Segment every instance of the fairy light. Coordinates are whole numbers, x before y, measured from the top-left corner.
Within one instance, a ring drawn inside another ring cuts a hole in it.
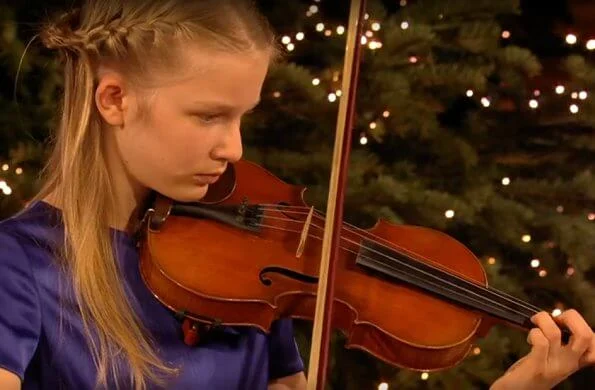
[[[590,221],[594,221],[595,219],[595,213],[590,213],[587,215],[587,219]]]
[[[488,264],[493,265],[496,263],[496,259],[493,257],[489,257],[487,260]]]
[[[506,39],[510,38],[511,33],[509,32],[511,31],[505,30],[501,32],[503,33],[501,34],[502,38]]]
[[[370,129],[375,129],[377,126],[376,122],[371,122],[369,125]]]
[[[335,93],[339,98],[342,94],[342,92],[339,88],[336,92],[335,90]]]
[[[533,95],[537,97],[541,95],[541,91],[537,89],[535,91],[534,89]]]
[[[577,41],[577,36],[571,33],[569,34],[567,34],[565,39],[568,44],[572,45],[576,43]]]
[[[586,91],[581,91],[580,93],[579,91],[578,97],[580,100],[584,100],[586,99],[588,95]]]
[[[539,106],[537,105],[539,105],[537,100],[535,99],[531,99],[529,102],[529,104],[530,108],[535,109]]]
[[[450,219],[454,217],[455,213],[454,210],[447,210],[445,213],[445,217]]]
[[[345,31],[345,27],[340,25],[336,28],[336,30],[338,35],[342,35]]]
[[[502,185],[506,186],[510,184],[511,181],[509,177],[503,177],[501,181]]]
[[[556,317],[562,314],[562,310],[558,308],[556,308],[552,310],[552,316],[555,317]]]
[[[401,29],[405,30],[409,28],[409,22],[405,21],[402,21],[400,25]]]
[[[323,23],[319,23],[316,25],[316,29],[318,32],[322,32],[324,29],[324,25]]]
[[[429,373],[425,372],[423,372],[420,377],[421,377],[421,379],[425,381],[426,380],[429,378]]]
[[[316,5],[311,5],[309,8],[309,13],[310,11],[313,15],[314,14],[318,12],[318,6]]]
[[[276,90],[273,94],[274,97],[277,98],[281,97],[281,92],[277,91]]]
[[[407,0],[400,0],[400,6],[404,7],[405,6],[407,5]]]
[[[572,92],[571,94],[571,98],[573,99],[577,99],[578,97],[578,93],[576,92]]]
[[[569,266],[566,271],[566,275],[568,276],[572,276],[575,272],[575,268],[573,266]]]
[[[295,47],[296,46],[292,43],[289,43],[287,46],[287,50],[289,51],[293,51]]]
[[[8,171],[9,169],[9,165],[7,164],[3,164],[2,166],[2,170],[4,171]]]
[[[332,30],[328,29],[326,31],[325,29],[324,35],[327,36],[327,37],[332,35]]]
[[[21,167],[17,167],[15,171],[15,172],[17,175],[21,175],[23,173],[23,169]]]
[[[298,32],[296,35],[296,39],[299,41],[303,40],[305,36],[306,35],[302,32]]]
[[[415,56],[410,56],[409,58],[409,62],[412,63],[416,63],[418,62],[418,58]]]
[[[558,94],[563,94],[565,90],[565,87],[562,85],[557,85],[555,89],[555,92]]]
[[[12,190],[9,186],[5,186],[2,188],[2,192],[6,195],[7,195],[7,196],[12,194]]]
[[[365,33],[366,37],[371,38],[372,38],[374,34],[373,33],[372,31],[368,30]]]
[[[474,355],[479,355],[481,353],[481,349],[478,347],[474,347],[473,352]]]
[[[367,37],[363,36],[361,38],[361,44],[363,45],[367,44],[368,41]]]
[[[481,104],[485,107],[489,107],[490,105],[490,100],[486,97],[482,97],[481,100]]]
[[[547,276],[547,271],[544,269],[542,269],[540,270],[538,275],[541,277],[543,277]]]
[[[387,110],[385,110],[382,115],[383,115],[384,118],[388,118],[390,116],[390,112]]]
[[[320,84],[320,79],[316,78],[315,77],[312,81],[312,84],[316,86]]]
[[[466,92],[466,96],[468,97],[472,97],[474,94],[473,90],[469,89]]]
[[[521,238],[522,241],[526,243],[530,242],[531,240],[531,236],[528,234],[524,234]]]
[[[579,109],[579,107],[575,104],[571,104],[573,105],[570,105],[569,109],[572,114],[574,114],[578,113]]]
[[[378,31],[382,28],[381,27],[380,23],[376,22],[374,22],[371,26],[372,30],[374,31]]]
[[[595,50],[595,39],[589,39],[586,44],[586,48],[589,50]]]
[[[362,133],[360,136],[360,144],[362,145],[366,145],[368,143],[368,139],[366,135],[364,134],[366,133]]]
[[[564,211],[564,207],[562,205],[558,205],[556,208],[556,210],[558,213],[562,213]]]
[[[535,259],[531,260],[530,264],[532,268],[538,268],[540,265],[540,260],[538,259]]]
[[[329,101],[331,102],[335,102],[337,99],[337,97],[335,93],[329,93],[328,98]]]
[[[286,35],[287,36],[283,36],[281,40],[283,44],[287,44],[286,45],[290,43],[291,42],[291,38],[290,37]]]
[[[378,390],[388,390],[389,388],[388,384],[389,383],[383,382],[378,385]]]

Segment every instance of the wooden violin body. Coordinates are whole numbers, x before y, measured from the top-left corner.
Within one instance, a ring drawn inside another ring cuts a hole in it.
[[[158,300],[173,311],[180,312],[199,323],[257,327],[266,333],[275,319],[288,317],[312,320],[315,312],[317,284],[325,219],[302,200],[305,188],[287,184],[254,163],[243,160],[229,167],[227,174],[211,187],[205,199],[197,203],[179,203],[159,196],[150,209],[141,243],[141,272],[146,284]],[[487,286],[486,275],[479,261],[464,245],[442,233],[428,228],[391,224],[381,220],[371,229],[365,231],[345,224],[341,233],[340,254],[336,264],[336,281],[331,325],[347,336],[347,348],[359,348],[388,363],[410,369],[427,371],[447,368],[457,364],[468,354],[476,337],[484,335],[495,320],[523,328],[535,311],[517,300],[492,290]]]

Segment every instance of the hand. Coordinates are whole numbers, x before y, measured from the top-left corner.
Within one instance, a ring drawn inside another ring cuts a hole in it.
[[[595,338],[591,329],[579,313],[572,309],[553,319],[547,312],[541,312],[532,317],[531,321],[538,326],[529,332],[528,341],[532,346],[531,352],[519,360],[501,377],[492,385],[491,390],[543,390],[552,388],[584,366],[595,363]],[[567,345],[561,345],[561,331],[556,322],[569,329],[572,334]]]

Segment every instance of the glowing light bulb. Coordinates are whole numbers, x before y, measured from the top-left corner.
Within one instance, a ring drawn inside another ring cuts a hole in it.
[[[562,314],[562,310],[558,308],[557,308],[552,311],[552,316],[555,317],[556,317]]]
[[[289,51],[293,51],[295,47],[296,46],[292,43],[289,43],[287,46],[287,50]]]
[[[473,90],[470,89],[466,91],[466,96],[468,97],[472,97],[474,94]]]
[[[318,6],[314,5],[312,5],[309,7],[309,11],[313,14],[317,13],[318,11]]]
[[[579,109],[579,107],[575,104],[571,104],[573,105],[570,105],[569,109],[572,114],[574,114],[578,113]]]
[[[526,234],[524,235],[523,235],[521,239],[522,239],[523,242],[527,243],[531,241],[531,236],[527,234]]]
[[[501,33],[502,38],[506,39],[510,38],[510,34],[511,35],[509,31],[507,30],[502,31],[502,35]]]
[[[510,178],[506,177],[504,177],[501,182],[503,186],[504,184],[505,186],[509,185],[511,181]]]
[[[23,169],[19,167],[17,168],[16,168],[15,172],[17,175],[21,175],[23,173]]]
[[[496,259],[493,257],[489,257],[487,261],[488,261],[488,264],[492,265],[496,263]]]
[[[475,355],[479,355],[481,353],[481,349],[479,347],[475,347],[473,350],[473,354]]]
[[[489,107],[491,103],[489,99],[490,98],[484,97],[482,97],[481,100],[482,105],[485,107]]]
[[[587,219],[590,221],[594,221],[595,219],[595,213],[590,213],[587,215]]]
[[[2,190],[5,195],[9,195],[12,194],[12,189],[10,187],[6,186],[2,188]]]
[[[405,30],[409,28],[409,23],[407,21],[403,21],[400,26],[401,28],[401,29]]]
[[[330,93],[328,96],[328,100],[331,102],[335,102],[337,99],[337,97],[335,93]]]
[[[9,165],[7,164],[3,164],[2,166],[2,170],[4,171],[8,171],[9,169]]]
[[[316,25],[316,29],[318,32],[322,32],[324,29],[324,25],[323,23],[319,23]]]
[[[377,31],[379,31],[381,27],[380,23],[376,22],[374,22],[371,26],[372,30]]]
[[[364,134],[363,133],[360,137],[360,144],[362,145],[366,145],[368,143],[368,139],[366,135]]]
[[[539,105],[537,100],[533,99],[532,98],[529,102],[529,104],[530,108],[535,109],[539,106],[537,105]]]
[[[340,25],[336,29],[338,35],[342,35],[345,31],[345,27]]]
[[[371,122],[369,125],[370,129],[375,129],[377,126],[376,122]]]
[[[532,268],[538,268],[540,265],[540,260],[538,259],[534,259],[530,261],[532,262],[530,263]]]
[[[409,62],[412,63],[416,63],[418,62],[418,58],[415,56],[410,56],[409,58]]]
[[[390,116],[390,112],[387,110],[386,109],[383,113],[383,117],[388,118]]]
[[[424,371],[421,375],[421,379],[425,381],[426,380],[429,378],[429,373],[425,372]]]
[[[544,269],[543,269],[539,271],[539,275],[540,277],[544,277],[547,276],[547,271]]]
[[[385,382],[383,382],[378,385],[378,390],[388,390],[389,387],[387,383]]]
[[[576,35],[572,34],[567,34],[565,39],[568,44],[575,44],[577,42],[577,38]]]
[[[283,36],[281,40],[283,44],[287,44],[291,42],[291,38],[288,36]]]
[[[447,210],[445,213],[445,217],[450,219],[454,217],[455,213],[454,210]]]
[[[274,97],[277,98],[281,97],[281,93],[279,91],[275,91],[273,94]]]
[[[555,92],[558,94],[563,94],[565,90],[565,87],[562,85],[558,85],[557,87],[556,85]]]
[[[296,39],[299,41],[303,40],[305,36],[306,35],[302,32],[298,32],[296,35]]]
[[[589,39],[586,44],[586,48],[589,50],[595,50],[595,39]]]
[[[320,79],[316,78],[315,77],[312,81],[312,84],[316,86],[320,84]]]
[[[586,91],[581,91],[580,93],[579,91],[578,97],[580,100],[584,100],[586,99],[588,95]]]

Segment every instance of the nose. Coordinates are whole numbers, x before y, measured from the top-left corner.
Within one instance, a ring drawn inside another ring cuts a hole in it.
[[[240,121],[234,121],[224,130],[220,141],[212,151],[212,158],[218,160],[224,160],[233,163],[238,161],[241,159],[243,152]]]

